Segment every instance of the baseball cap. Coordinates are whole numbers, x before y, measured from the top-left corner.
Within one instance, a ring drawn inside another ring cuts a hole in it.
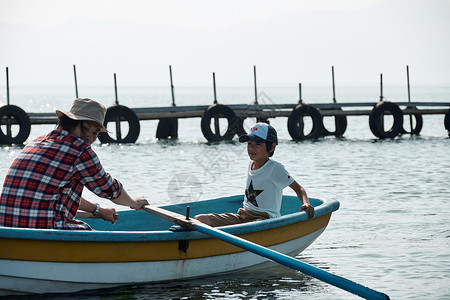
[[[274,142],[272,143],[278,144],[277,133],[275,129],[275,128],[270,125],[269,124],[260,122],[252,126],[249,133],[240,136],[239,139],[240,142],[245,142],[249,140],[251,140],[257,143]]]
[[[59,119],[63,114],[70,118],[76,120],[84,120],[93,121],[101,125],[100,132],[108,132],[108,130],[104,127],[103,123],[105,118],[106,109],[103,105],[96,101],[88,98],[76,98],[74,101],[72,106],[69,112],[64,112],[56,109],[56,114]]]

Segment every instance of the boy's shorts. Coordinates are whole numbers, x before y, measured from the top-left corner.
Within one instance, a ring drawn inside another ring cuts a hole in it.
[[[238,213],[224,213],[220,214],[214,213],[205,214],[208,216],[211,223],[213,227],[223,226],[250,222],[262,220],[270,218],[268,214],[264,212],[260,212],[239,208]]]

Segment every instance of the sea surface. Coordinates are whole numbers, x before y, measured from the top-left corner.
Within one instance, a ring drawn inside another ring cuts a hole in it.
[[[269,119],[278,132],[280,141],[273,159],[283,163],[292,176],[305,188],[310,197],[339,200],[341,205],[339,210],[334,213],[326,230],[310,247],[296,256],[299,260],[385,293],[393,299],[450,299],[450,139],[445,129],[443,115],[425,115],[422,133],[416,136],[404,135],[393,139],[379,140],[371,134],[368,124],[368,116],[348,116],[348,126],[343,138],[327,137],[312,141],[293,142],[287,131],[287,118]],[[238,142],[236,136],[232,142],[208,143],[200,129],[200,118],[179,119],[179,139],[158,141],[155,137],[158,121],[142,121],[140,137],[135,144],[105,145],[96,142],[93,146],[106,170],[122,182],[128,193],[133,196],[144,195],[153,206],[213,198],[244,193],[246,167],[249,161],[245,145]],[[282,266],[273,264],[266,268],[192,280],[134,286],[63,296],[68,299],[356,299],[358,297],[312,277]],[[74,87],[10,87],[10,102],[29,112],[53,112],[57,109],[69,110],[75,95]],[[172,102],[170,87],[118,87],[118,103],[131,107],[170,106]],[[203,105],[212,104],[215,97],[211,87],[175,87],[175,101],[178,106],[197,104]],[[380,98],[378,86],[366,87],[342,87],[337,89],[336,102],[376,102]],[[298,87],[289,87],[258,87],[259,103],[298,103]],[[450,102],[450,86],[422,86],[411,88],[411,101]],[[217,100],[222,104],[252,103],[255,97],[253,87],[218,87]],[[114,87],[84,87],[79,90],[79,96],[93,98],[108,106],[115,104]],[[332,103],[331,87],[311,87],[303,90],[302,100],[307,103]],[[22,147],[0,145],[0,182],[2,182],[10,164]],[[408,101],[407,87],[384,87],[384,99],[391,101]],[[33,125],[29,140],[52,130],[53,125]],[[86,191],[83,196],[104,206],[112,206],[119,210],[128,209],[113,204]],[[0,92],[0,105],[6,104],[6,90]],[[249,119],[244,124],[248,130],[254,120]],[[333,124],[332,118],[324,118],[327,125]],[[295,194],[287,187],[284,194]],[[405,118],[405,126],[409,126],[409,120]]]

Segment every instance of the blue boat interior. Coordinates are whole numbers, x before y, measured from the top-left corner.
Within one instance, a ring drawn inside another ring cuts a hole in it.
[[[112,241],[116,242],[178,240],[202,238],[207,238],[207,235],[197,231],[171,231],[170,229],[174,224],[161,218],[144,211],[127,210],[119,212],[119,218],[115,224],[94,218],[87,218],[81,219],[92,227],[94,231],[70,230],[36,229],[4,227],[0,227],[0,238],[14,238],[48,240],[89,241]],[[254,222],[220,227],[222,231],[237,235],[251,232],[255,232],[288,225],[309,220],[306,212],[299,212],[300,202],[296,196],[289,196],[285,195],[282,202],[281,217]],[[163,206],[162,208],[186,216],[186,206],[190,206],[190,217],[203,213],[216,212],[214,213],[235,212],[242,206],[244,195],[236,195],[209,200]],[[315,208],[315,218],[331,213],[339,208],[339,202],[335,200],[329,200],[325,201],[313,198],[309,198],[310,202]]]
[[[106,222],[100,219],[87,218],[82,220],[90,225],[94,230],[109,231],[163,231],[167,230],[175,224],[155,216],[145,211],[138,211],[128,210],[119,212],[119,218],[114,225],[109,222]],[[203,201],[176,204],[161,207],[186,216],[187,205],[190,207],[190,216],[191,218],[198,214],[209,213],[216,213],[235,212],[242,207],[243,201],[243,195],[232,196]],[[284,195],[282,203],[281,212],[282,216],[298,212],[302,202],[295,196],[288,196]],[[322,200],[310,198],[311,204],[316,207],[324,202]]]

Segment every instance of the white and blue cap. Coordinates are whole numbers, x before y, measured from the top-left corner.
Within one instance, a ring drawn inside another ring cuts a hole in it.
[[[260,122],[252,126],[249,133],[239,136],[239,140],[241,143],[246,141],[251,140],[257,143],[274,142],[272,143],[278,144],[277,133],[275,129],[275,128],[270,125],[269,124]]]

